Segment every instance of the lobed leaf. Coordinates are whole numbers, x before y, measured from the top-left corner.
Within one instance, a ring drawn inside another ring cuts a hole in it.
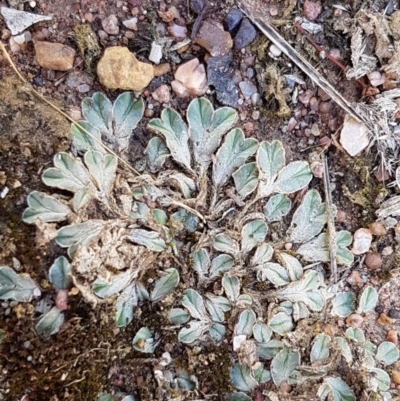
[[[273,255],[273,249],[270,244],[264,243],[263,243],[259,246],[258,246],[254,255],[251,260],[250,265],[253,267],[259,266],[264,264],[270,261]]]
[[[293,322],[291,316],[290,316],[283,312],[280,312],[275,315],[269,320],[268,325],[272,330],[282,336],[287,332],[291,331],[294,327]]]
[[[216,296],[209,294],[206,295],[207,298],[205,302],[207,310],[209,313],[213,321],[220,322],[225,322],[225,312],[229,311],[231,308],[229,300],[227,298],[220,296]]]
[[[263,220],[256,220],[248,223],[244,225],[241,231],[242,241],[241,247],[243,252],[247,253],[252,249],[258,244],[264,241],[268,230],[267,226]]]
[[[147,156],[149,167],[151,172],[156,172],[161,169],[164,164],[166,159],[170,154],[167,147],[165,143],[161,138],[157,137],[153,137],[149,142],[144,152]]]
[[[284,348],[283,343],[275,339],[271,340],[266,343],[258,343],[257,346],[257,353],[260,358],[268,360],[273,358]]]
[[[304,161],[295,161],[284,167],[279,173],[273,188],[273,192],[284,194],[290,194],[295,192],[307,186],[313,177],[308,162]]]
[[[207,316],[203,299],[201,295],[196,291],[192,289],[187,289],[182,299],[182,305],[188,310],[192,317],[196,319],[205,321],[209,320]]]
[[[236,190],[239,196],[244,199],[249,195],[257,188],[258,182],[258,172],[257,167],[255,162],[251,162],[253,163],[248,163],[243,165],[237,170],[232,174],[234,181]]]
[[[49,337],[53,334],[57,333],[60,329],[64,322],[65,317],[61,310],[56,307],[54,307],[40,319],[35,328],[37,332],[45,337]]]
[[[140,229],[133,229],[130,233],[130,238],[133,242],[144,246],[150,250],[157,252],[161,252],[166,249],[166,245],[164,241],[157,232]]]
[[[234,255],[238,253],[239,251],[239,246],[237,242],[226,234],[219,234],[215,236],[213,244],[214,248],[218,251],[231,254]]]
[[[234,259],[229,255],[225,254],[221,254],[214,258],[211,264],[210,273],[210,279],[215,278],[229,271],[232,267],[234,263]]]
[[[4,266],[0,266],[0,298],[5,300],[9,299],[20,302],[30,302],[33,297],[37,297],[41,295],[41,292],[39,288],[36,284],[29,276],[17,274],[13,269]]]
[[[178,284],[180,279],[177,269],[173,268],[165,269],[165,275],[155,282],[155,286],[153,290],[150,295],[150,300],[154,302],[159,301],[169,295]]]
[[[225,326],[219,323],[212,323],[209,329],[209,331],[210,337],[219,342],[223,340],[226,331]]]
[[[225,273],[222,279],[222,287],[223,287],[228,298],[230,302],[234,304],[238,300],[240,292],[240,279],[235,276],[231,276],[227,273]]]
[[[193,321],[189,323],[189,327],[185,328],[182,328],[178,334],[178,340],[184,343],[188,344],[192,343],[200,338],[207,329],[209,329],[209,323],[207,323],[203,321]]]
[[[99,130],[86,121],[78,121],[77,123],[73,123],[70,130],[71,136],[73,140],[73,145],[79,154],[83,154],[89,150],[93,150],[101,152],[105,154],[106,152],[103,146],[101,146],[101,135]],[[91,136],[87,134],[88,131]],[[92,136],[95,138],[97,139],[93,139]]]
[[[397,346],[391,342],[385,341],[378,346],[377,352],[375,358],[380,362],[381,362],[386,365],[390,365],[397,361],[399,358],[399,350]]]
[[[250,392],[258,386],[258,383],[253,376],[251,370],[249,366],[245,365],[234,364],[230,371],[230,375],[232,383],[234,387],[241,391]]]
[[[190,314],[185,311],[184,309],[180,308],[172,308],[169,313],[169,319],[172,324],[176,325],[180,325],[186,323],[190,318]]]
[[[256,320],[256,315],[254,311],[250,309],[246,309],[239,315],[239,319],[236,325],[235,326],[234,331],[235,335],[245,335],[248,337],[250,337],[253,331],[253,325],[255,324]]]
[[[128,325],[133,319],[134,313],[134,309],[138,303],[138,299],[136,287],[136,283],[131,283],[133,284],[128,285],[117,299],[116,302],[116,315],[115,319],[118,327],[124,327]]]
[[[107,221],[101,220],[89,220],[83,223],[75,224],[63,227],[57,231],[56,243],[60,246],[64,248],[74,246],[80,244],[84,246],[88,246],[92,242],[98,239],[104,229],[108,225]]]
[[[193,252],[190,256],[191,256],[192,264],[193,269],[198,273],[201,279],[205,279],[206,274],[207,276],[210,268],[210,259],[208,251],[204,248],[202,248],[197,251]]]
[[[316,336],[316,340],[313,345],[311,350],[310,357],[310,362],[313,363],[316,361],[322,361],[326,360],[329,356],[329,349],[328,345],[331,341],[331,337],[324,333],[321,333]]]
[[[290,376],[296,368],[296,367],[300,365],[300,353],[297,351],[292,351],[285,347],[274,357],[271,363],[271,376],[274,383],[278,388],[283,381],[287,382]]]
[[[59,256],[54,262],[49,271],[49,281],[59,290],[67,290],[71,288],[72,284],[72,274],[71,276],[72,266],[64,256]]]
[[[259,281],[263,281],[267,280],[276,286],[282,286],[287,285],[290,281],[287,271],[280,265],[277,263],[269,262],[262,265],[257,268],[257,278]]]
[[[260,343],[267,343],[270,339],[272,335],[272,331],[270,327],[266,324],[262,322],[256,322],[253,327],[253,335],[256,341]]]
[[[332,313],[340,317],[346,317],[353,313],[355,309],[355,302],[356,300],[354,294],[350,292],[338,292],[332,302]]]
[[[272,222],[277,221],[281,221],[283,217],[287,215],[291,208],[291,201],[286,195],[282,194],[276,194],[269,199],[266,205],[263,209],[263,212],[266,217],[267,221]]]
[[[366,313],[371,311],[376,307],[378,300],[378,294],[376,290],[372,287],[371,286],[367,286],[364,290],[360,298],[359,305],[358,310],[357,308],[357,313]]]
[[[100,92],[95,92],[92,97],[87,97],[83,99],[82,104],[82,113],[85,118],[92,126],[97,128],[101,133],[103,135],[107,135],[111,131],[112,127],[112,103],[104,94]]]

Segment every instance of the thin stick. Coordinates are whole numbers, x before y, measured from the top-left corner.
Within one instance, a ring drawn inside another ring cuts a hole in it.
[[[63,111],[48,100],[41,94],[32,87],[31,88],[32,92],[43,101],[47,104],[53,109],[59,113],[64,117],[70,122],[77,125],[82,131],[119,160],[119,161],[131,171],[138,176],[142,175],[128,163],[115,153],[115,152],[94,136],[76,121]],[[203,221],[205,221],[204,216],[196,210],[180,202],[175,200],[153,184],[149,183],[152,186],[159,190],[166,197],[170,200],[173,205],[181,207],[196,215],[198,217]],[[8,62],[21,81],[25,84],[29,84],[26,80],[20,73],[11,59],[2,42],[0,40],[0,49]]]
[[[268,21],[265,17],[254,13],[245,6],[243,0],[240,0],[239,6],[248,17],[261,31],[273,43],[297,65],[303,72],[309,76],[312,81],[322,89],[341,107],[350,115],[358,121],[365,122],[365,118],[326,80],[322,75],[318,73],[312,65],[306,60],[294,49],[287,42],[279,33]]]
[[[336,234],[335,225],[335,214],[333,209],[333,205],[331,195],[329,177],[329,171],[328,169],[327,158],[324,151],[321,156],[322,156],[324,171],[323,177],[324,179],[324,185],[326,206],[327,216],[327,230],[329,250],[330,255],[331,271],[332,276],[334,283],[337,283],[337,260],[336,262],[337,250]]]

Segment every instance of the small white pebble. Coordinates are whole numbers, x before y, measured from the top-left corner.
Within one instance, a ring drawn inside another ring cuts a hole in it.
[[[272,55],[276,57],[279,57],[282,53],[282,52],[276,45],[272,44],[269,49]]]
[[[6,185],[6,187],[4,187],[2,191],[0,193],[0,198],[3,199],[5,198],[9,191],[9,189]]]

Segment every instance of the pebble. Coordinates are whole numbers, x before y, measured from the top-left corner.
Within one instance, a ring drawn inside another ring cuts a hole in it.
[[[12,53],[18,53],[21,49],[17,42],[14,39],[14,37],[10,37],[9,42],[10,49]]]
[[[197,96],[201,96],[205,94],[207,90],[207,78],[204,65],[196,58],[195,58],[179,66],[174,75],[175,81],[172,81],[171,85],[173,90],[177,95],[178,97]]]
[[[257,32],[256,31],[254,27],[248,18],[244,18],[241,23],[238,31],[234,39],[234,48],[235,50],[239,50],[245,47],[254,41]]]
[[[237,89],[235,84],[234,75],[231,65],[232,61],[232,54],[226,54],[228,55],[217,57],[210,57],[207,61],[207,66],[208,84],[214,87],[218,101],[227,106],[236,107],[238,104],[239,98]]]
[[[388,246],[384,248],[383,248],[382,252],[382,256],[388,256],[392,254],[393,254],[393,247],[389,246]]]
[[[313,123],[315,124],[312,124],[311,129],[311,134],[314,136],[320,136],[321,132],[320,131],[317,123]]]
[[[358,328],[362,326],[364,319],[361,315],[355,313],[353,314],[352,314],[346,318],[346,324],[351,327],[356,328]]]
[[[175,24],[168,26],[167,31],[168,29],[169,34],[174,37],[176,42],[178,42],[186,38],[188,31],[186,27],[187,26],[176,25],[178,24]]]
[[[255,73],[253,68],[247,68],[246,73],[246,75],[248,79],[252,79],[253,78]]]
[[[375,71],[368,74],[367,75],[369,79],[372,86],[376,87],[382,85],[385,81],[385,75],[380,73],[379,71]]]
[[[369,227],[369,229],[373,235],[382,236],[386,235],[387,232],[385,227],[384,227],[382,223],[377,221],[377,222],[372,223]]]
[[[386,340],[391,342],[397,346],[398,344],[398,335],[396,330],[389,330],[387,334]]]
[[[369,270],[380,270],[382,266],[382,258],[380,254],[375,252],[368,252],[365,259],[365,264]]]
[[[255,93],[257,93],[257,87],[253,84],[251,82],[247,82],[243,81],[239,83],[239,87],[240,87],[242,93],[246,100],[251,98],[251,96]]]
[[[313,92],[312,91],[308,89],[307,91],[302,94],[301,93],[298,97],[299,101],[305,105],[308,105],[312,96],[313,96]]]
[[[296,119],[292,117],[291,117],[288,123],[286,130],[286,132],[290,132],[295,128],[298,123]]]
[[[382,326],[384,326],[388,325],[392,323],[392,318],[388,316],[384,313],[381,313],[379,316],[378,320],[377,318],[377,323]]]
[[[2,32],[1,36],[1,40],[8,40],[11,36],[11,31],[7,29],[3,29]]]
[[[389,178],[389,174],[387,170],[379,164],[378,168],[374,171],[375,179],[376,177],[377,181],[382,182],[387,181]]]
[[[170,101],[170,90],[168,86],[164,84],[164,85],[159,86],[152,94],[153,99],[161,103],[169,103]]]
[[[372,240],[372,234],[369,230],[364,228],[360,228],[354,233],[352,253],[355,255],[360,255],[366,253],[370,248]]]
[[[98,33],[99,38],[102,40],[106,40],[108,38],[108,34],[104,31],[102,30],[98,30],[97,35]]]
[[[147,108],[144,113],[145,117],[150,118],[154,115],[154,110]]]
[[[393,370],[392,373],[392,380],[396,385],[400,385],[400,372],[398,371]]]
[[[340,137],[340,142],[344,149],[348,152],[350,156],[355,156],[358,154],[369,145],[368,129],[364,123],[356,121],[352,116],[346,115]]]
[[[140,92],[150,83],[154,76],[154,67],[150,64],[141,62],[136,58],[134,54],[130,52],[128,48],[119,46],[107,48],[104,53],[97,66],[97,74],[101,83],[106,87],[110,89],[119,89],[132,90]]]
[[[156,76],[156,77],[164,75],[170,72],[171,71],[171,67],[169,63],[164,63],[154,66],[154,76]]]
[[[321,3],[312,1],[306,0],[303,6],[303,13],[305,17],[306,18],[310,21],[313,21],[317,19],[317,18],[320,14],[322,10]]]
[[[91,88],[90,87],[88,84],[82,84],[77,87],[78,92],[83,93],[85,93],[89,92]]]
[[[250,100],[251,98],[251,102],[253,106],[256,106],[259,102],[261,97],[259,93],[257,92],[256,92],[252,94]]]
[[[343,223],[346,219],[347,215],[346,217],[346,212],[345,212],[342,210],[338,210],[337,212],[336,219],[338,223]]]
[[[35,43],[35,55],[36,61],[38,65],[44,68],[57,71],[66,71],[72,68],[74,63],[76,53],[74,49],[70,47],[60,43],[53,43],[44,41],[40,41]]]
[[[279,57],[282,53],[282,52],[276,45],[272,44],[269,49],[270,53],[275,57]]]
[[[393,318],[394,319],[400,319],[400,310],[398,309],[392,308],[390,309],[389,309],[388,313],[389,317]]]
[[[138,27],[137,29],[138,18],[134,17],[133,18],[123,21],[123,25],[127,28],[131,30],[137,31]]]
[[[118,18],[113,13],[102,20],[101,24],[103,29],[107,34],[112,35],[118,35],[119,33]]]
[[[224,26],[224,27],[228,32],[233,33],[236,31],[243,17],[243,15],[241,11],[236,9],[232,9],[226,16],[223,22]]]
[[[352,286],[357,286],[362,283],[362,279],[359,272],[354,270],[355,271],[352,271],[350,275],[347,277],[346,281]]]
[[[88,12],[84,14],[84,19],[87,21],[85,22],[92,23],[94,18],[92,13],[90,12]]]
[[[196,43],[205,49],[210,53],[212,57],[222,56],[227,54],[232,47],[233,43],[230,33],[222,30],[218,24],[212,21],[205,21],[202,26],[198,34],[196,39]]]
[[[256,110],[252,112],[252,119],[254,120],[258,120],[260,116],[260,112],[257,110]]]

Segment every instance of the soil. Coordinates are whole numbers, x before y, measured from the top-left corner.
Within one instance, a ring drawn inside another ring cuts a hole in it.
[[[113,319],[115,313],[112,305],[104,304],[94,309],[77,294],[71,296],[64,325],[58,333],[45,340],[36,333],[35,326],[39,315],[35,310],[35,303],[17,305],[3,300],[0,309],[0,326],[5,336],[1,344],[0,367],[0,399],[16,401],[96,400],[101,392],[132,394],[139,401],[161,400],[158,394],[154,366],[163,352],[170,348],[172,358],[178,360],[184,369],[191,365],[200,381],[202,393],[187,399],[225,400],[232,388],[229,377],[230,357],[226,347],[210,346],[199,350],[180,347],[175,334],[166,335],[153,355],[146,357],[132,348],[131,343],[136,332],[143,326],[162,329],[167,323],[160,304],[146,304],[136,311],[137,318],[124,329],[117,328]],[[55,293],[48,281],[48,270],[54,259],[65,252],[59,247],[39,248],[35,242],[35,227],[22,223],[21,216],[26,206],[27,195],[34,190],[47,191],[40,178],[41,171],[51,164],[54,154],[70,148],[70,123],[33,93],[32,86],[53,103],[71,114],[77,111],[83,98],[101,90],[113,101],[120,92],[106,90],[98,82],[89,62],[78,57],[72,72],[55,72],[41,68],[35,63],[33,45],[30,41],[22,50],[12,55],[13,62],[29,84],[24,84],[17,78],[4,57],[0,54],[0,190],[6,187],[10,190],[0,201],[0,264],[13,267],[31,276],[41,287],[45,295],[51,300]],[[329,111],[323,114],[320,108],[292,103],[289,94],[285,97],[292,113],[284,118],[276,116],[277,104],[274,98],[264,99],[261,107],[253,107],[248,101],[237,107],[241,118],[240,125],[248,135],[260,140],[279,139],[284,143],[287,160],[307,160],[311,152],[320,148],[321,138],[336,138],[344,117],[342,110],[285,58],[271,60],[265,51],[265,41],[259,32],[256,41],[243,51],[234,51],[234,69],[244,76],[249,67],[245,60],[256,55],[256,66],[275,65],[282,74],[294,74],[304,80],[303,91],[310,90],[315,101],[329,103]],[[31,2],[22,3],[24,10],[54,16],[51,24],[42,23],[29,28],[33,37],[46,35],[46,40],[68,44],[78,50],[78,41],[73,29],[92,14],[91,28],[96,33],[101,27],[101,19],[114,13],[121,22],[132,17],[132,9],[138,8],[139,28],[132,38],[122,24],[120,35],[111,35],[100,41],[101,49],[115,45],[126,45],[144,61],[150,48],[153,25],[162,21],[156,12],[161,6],[157,0],[102,1],[76,0],[63,1],[43,0],[30,7]],[[347,217],[336,227],[353,232],[376,221],[375,212],[382,200],[391,192],[372,174],[377,162],[375,148],[353,159],[338,145],[332,144],[328,152],[329,167],[333,186],[333,202]],[[382,288],[378,310],[369,314],[365,327],[366,336],[375,343],[384,341],[388,330],[400,331],[400,319],[393,318],[384,325],[376,324],[380,314],[393,315],[399,310],[400,277],[397,269],[400,255],[395,229],[390,229],[385,237],[375,237],[371,250],[381,253],[384,247],[393,247],[393,254],[383,257],[383,267],[378,271],[369,271],[359,257],[349,270],[341,271],[343,279],[356,269],[364,281],[352,289],[358,294],[368,282]],[[347,81],[338,67],[327,59],[321,60],[313,47],[305,42],[300,33],[282,26],[281,30],[288,41],[309,57],[314,64],[347,99],[357,101],[362,96],[360,87]],[[350,62],[349,40],[339,32],[333,32],[330,13],[321,20],[330,34],[319,38],[322,45],[342,50],[343,62]],[[149,118],[144,118],[132,137],[128,160],[134,167],[139,160],[149,138],[146,128]],[[190,29],[195,19],[184,0],[172,0],[165,3],[176,6]],[[229,10],[236,6],[232,0],[219,1],[211,18],[221,21]],[[171,73],[154,79],[143,95],[146,101],[157,87],[174,79]],[[90,85],[89,92],[82,93],[75,87],[67,86],[67,80],[72,74]],[[293,400],[316,392],[310,383],[305,383],[287,398]],[[197,55],[202,61],[207,55],[198,45],[191,45],[181,60]],[[189,101],[172,96],[171,107],[184,112]],[[262,386],[253,393],[253,400],[264,400],[263,391],[270,390],[268,386]],[[304,133],[314,123],[318,124],[320,137]],[[315,177],[310,185],[323,193],[323,181]],[[285,130],[291,117],[297,119],[299,127],[290,131]],[[288,23],[301,13],[300,1],[288,18]],[[154,101],[154,116],[159,116],[162,105]],[[220,106],[212,90],[207,96],[216,106]],[[340,3],[358,8],[357,2],[350,0]],[[335,1],[326,1],[323,8],[330,10]],[[252,111],[260,111],[260,118],[252,119]],[[0,20],[0,32],[5,30],[5,22]],[[174,60],[166,60],[175,69]]]

